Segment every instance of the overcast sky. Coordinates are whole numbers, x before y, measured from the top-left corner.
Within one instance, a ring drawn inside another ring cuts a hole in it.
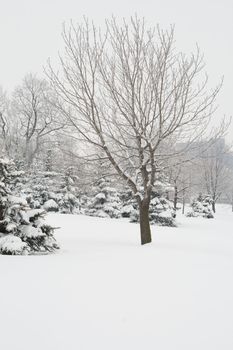
[[[189,53],[194,47],[197,42],[205,56],[206,68],[211,78],[210,82],[214,86],[224,74],[225,79],[219,100],[219,115],[233,116],[233,0],[113,0],[33,0],[0,0],[0,42],[1,46],[0,53],[0,84],[5,89],[12,90],[21,80],[26,73],[30,72],[42,74],[46,60],[50,57],[52,61],[56,59],[58,50],[62,50],[61,31],[62,23],[71,19],[78,21],[84,14],[101,25],[105,18],[113,14],[120,17],[128,17],[135,13],[146,18],[149,24],[159,24],[163,27],[168,27],[171,23],[176,25],[177,49]]]

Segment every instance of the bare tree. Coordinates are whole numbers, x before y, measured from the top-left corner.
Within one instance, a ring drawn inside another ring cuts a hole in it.
[[[118,23],[114,18],[107,21],[105,29],[101,30],[89,24],[87,20],[80,24],[75,25],[71,23],[69,28],[64,27],[63,36],[65,47],[65,54],[60,57],[61,73],[55,71],[49,63],[47,74],[60,98],[60,108],[77,138],[84,143],[91,145],[104,154],[115,173],[123,179],[133,191],[138,203],[140,214],[140,228],[142,244],[151,242],[151,233],[148,214],[152,189],[159,171],[161,160],[176,156],[170,150],[175,143],[200,139],[204,135],[211,117],[215,109],[214,104],[220,85],[210,92],[206,92],[208,78],[203,72],[204,64],[199,49],[188,57],[184,54],[176,51],[174,45],[174,28],[165,31],[157,27],[148,28],[144,20],[136,17],[127,22]],[[85,158],[90,159],[96,155],[87,154]]]
[[[225,194],[226,202],[227,202],[231,204],[231,210],[233,213],[233,172],[232,165],[229,170],[227,186],[226,185],[224,196]]]
[[[9,103],[6,92],[0,87],[0,145],[4,152],[8,153],[10,145],[10,124],[9,107]]]
[[[57,130],[59,130],[63,127],[60,122],[59,118],[59,114],[55,106],[54,99],[55,101],[55,95],[48,83],[43,79],[37,79],[35,75],[29,74],[24,79],[22,85],[16,88],[13,95],[12,110],[15,119],[18,124],[18,131],[20,134],[21,142],[16,143],[23,143],[22,151],[24,160],[25,160],[27,165],[30,166],[35,156],[38,152],[43,142]]]
[[[173,201],[173,207],[175,212],[178,208],[178,203],[182,203],[182,212],[184,215],[186,201],[187,197],[189,194],[192,186],[191,175],[191,162],[184,162],[180,161],[177,166],[171,166],[169,169],[168,179],[170,184],[173,185],[173,194],[174,192]]]
[[[224,195],[229,186],[229,181],[231,181],[231,170],[229,167],[227,160],[229,149],[225,143],[224,139],[218,139],[209,149],[202,154],[201,161],[201,169],[202,167],[201,175],[201,182],[203,182],[205,190],[211,197],[213,201],[212,204],[212,210],[216,213],[216,203],[223,193]]]

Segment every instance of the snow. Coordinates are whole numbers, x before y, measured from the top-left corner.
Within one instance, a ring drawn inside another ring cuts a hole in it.
[[[121,214],[125,214],[123,213],[130,215],[131,212],[134,211],[134,207],[130,204],[128,205],[126,205],[121,208]]]
[[[55,233],[62,248],[59,253],[43,256],[0,256],[1,281],[0,296],[0,335],[1,349],[8,350],[139,350],[233,350],[233,231],[233,214],[228,207],[222,206],[214,219],[189,218],[178,215],[179,228],[152,226],[153,245],[139,246],[139,224],[131,224],[125,219],[104,219],[75,215],[50,214],[49,220],[52,225],[62,227]]]
[[[15,196],[11,195],[9,195],[8,198],[9,202],[10,202],[15,205],[21,205],[27,207],[28,205],[28,204],[25,198]]]
[[[5,157],[4,158],[0,157],[0,160],[1,164],[6,165],[12,165],[12,161]]]
[[[106,199],[106,197],[104,193],[99,193],[94,197],[99,200],[104,199]]]
[[[6,231],[8,232],[12,232],[17,230],[17,225],[14,223],[8,223],[6,227]]]
[[[27,211],[27,215],[29,219],[36,217],[36,216],[40,216],[46,213],[44,209],[31,209]]]
[[[44,209],[49,211],[50,210],[58,210],[59,206],[58,205],[53,199],[50,199],[44,203],[43,207]]]
[[[34,238],[40,236],[42,237],[45,236],[45,233],[42,232],[40,228],[31,226],[32,225],[20,225],[19,227],[20,233],[20,237],[24,238],[28,237],[29,238]]]
[[[17,255],[18,254],[22,254],[23,250],[24,251],[26,252],[27,244],[23,242],[22,241],[20,238],[10,234],[8,235],[0,238],[0,251],[4,253],[8,253],[10,252]],[[1,335],[0,338],[1,340]]]

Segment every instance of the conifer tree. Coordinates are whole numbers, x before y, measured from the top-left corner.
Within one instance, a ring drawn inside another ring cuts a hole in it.
[[[212,198],[208,195],[203,195],[200,193],[197,198],[192,201],[191,206],[191,210],[185,215],[188,217],[196,217],[200,216],[206,218],[214,218],[213,212],[211,208],[212,206]]]
[[[0,253],[10,255],[18,255],[40,253],[52,252],[59,248],[59,247],[53,235],[54,229],[44,221],[46,212],[42,209],[30,209],[25,198],[15,195],[12,189],[19,180],[19,172],[15,171],[14,163],[8,160],[9,159],[0,158]]]
[[[85,214],[92,216],[104,217],[117,218],[121,217],[121,211],[122,203],[120,197],[120,193],[114,187],[108,179],[102,178],[97,183],[95,186],[93,186],[90,192],[89,197],[87,200],[87,207],[85,211]]]

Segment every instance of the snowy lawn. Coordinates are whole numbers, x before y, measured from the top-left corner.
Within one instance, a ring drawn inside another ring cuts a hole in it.
[[[102,219],[90,217],[52,214],[48,220],[61,228],[56,235],[62,246],[61,252],[48,256],[26,256],[20,257],[0,256],[1,281],[0,294],[0,350],[142,350],[233,350],[233,214],[228,207],[221,207],[216,219],[179,218],[180,228],[153,227],[153,245],[140,246],[138,226],[124,220]]]

